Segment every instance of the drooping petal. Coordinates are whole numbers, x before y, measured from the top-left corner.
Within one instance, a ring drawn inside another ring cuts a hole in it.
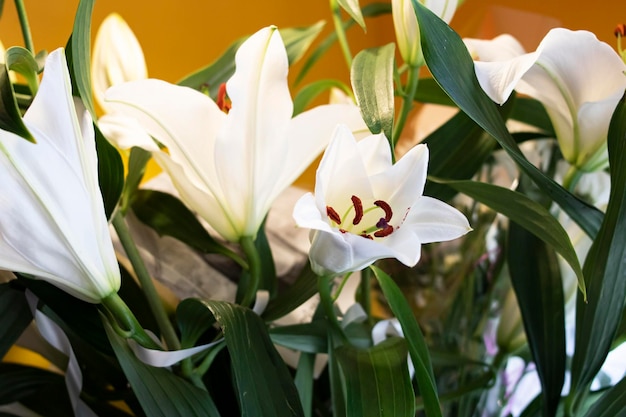
[[[409,227],[419,236],[419,240],[423,243],[439,242],[452,240],[464,235],[471,230],[472,230],[466,217],[456,209],[441,201],[427,196],[421,196],[413,206],[402,227]]]
[[[121,114],[111,113],[103,116],[98,119],[98,126],[105,137],[119,149],[129,149],[133,147],[138,147],[151,152],[157,152],[160,150],[158,146],[154,141],[147,133],[141,124],[134,118]]]
[[[35,145],[5,131],[0,131],[0,170],[3,180],[0,184],[0,264],[2,268],[30,274],[50,282],[71,294],[86,301],[95,303],[119,289],[120,277],[110,238],[98,183],[94,134],[89,115],[82,106],[76,108],[71,93],[71,87],[63,50],[56,50],[48,56],[41,86],[24,118],[25,123],[37,141]]]
[[[91,72],[94,96],[99,105],[106,110],[106,105],[104,101],[104,96],[107,89],[112,86],[121,84],[125,82],[148,78],[147,69],[142,49],[132,30],[120,15],[116,13],[112,13],[104,19],[98,30],[94,44],[92,59]]]

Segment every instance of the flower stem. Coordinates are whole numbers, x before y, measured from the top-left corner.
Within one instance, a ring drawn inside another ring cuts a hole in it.
[[[35,51],[29,24],[23,0],[15,0],[15,4],[18,15],[26,49],[28,49],[34,56]]]
[[[399,114],[395,124],[391,140],[392,149],[395,149],[395,147],[405,126],[408,115],[413,106],[414,97],[418,86],[420,66],[410,66],[408,69],[407,82],[402,98],[401,106]]]
[[[116,323],[111,323],[117,327],[121,326],[122,330],[126,333],[125,336],[134,340],[142,346],[149,349],[161,350],[161,348],[145,331],[129,308],[117,293],[114,293],[101,300],[102,304],[116,321]]]
[[[131,236],[124,218],[122,214],[119,212],[114,215],[112,222],[120,240],[138,278],[142,289],[148,301],[149,306],[156,320],[162,334],[169,349],[174,350],[180,349],[180,342],[178,338],[171,322],[170,322],[160,297],[156,290],[148,271]]]
[[[318,278],[318,291],[320,295],[320,301],[323,311],[331,325],[330,327],[334,334],[340,336],[341,340],[346,344],[349,344],[348,340],[337,318],[334,307],[334,301],[331,295],[331,285],[333,278],[332,276],[322,276]]]
[[[247,259],[248,263],[249,282],[241,301],[241,305],[245,306],[249,306],[253,303],[260,282],[261,268],[261,259],[253,238],[249,236],[245,236],[240,239],[240,245]]]
[[[573,165],[571,165],[565,175],[563,181],[563,187],[572,193],[574,191],[579,180],[583,176],[583,172]]]
[[[352,66],[352,55],[350,50],[342,20],[341,19],[341,10],[337,0],[330,0],[330,6],[333,17],[333,21],[337,38],[339,43],[347,65],[350,70]]]

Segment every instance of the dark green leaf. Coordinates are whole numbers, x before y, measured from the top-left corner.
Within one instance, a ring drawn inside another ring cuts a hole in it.
[[[404,336],[408,344],[409,352],[412,361],[415,368],[415,375],[419,389],[424,401],[424,408],[427,416],[430,417],[436,416],[441,417],[442,414],[430,357],[427,346],[422,333],[410,307],[402,292],[395,282],[382,270],[374,266],[371,266],[391,310],[393,314],[398,320],[402,328]]]
[[[587,411],[583,417],[626,417],[626,378],[623,378],[620,382],[606,391]]]
[[[363,118],[371,132],[375,134],[383,132],[387,138],[391,138],[393,126],[394,110],[394,93],[393,88],[394,84],[393,75],[395,44],[391,43],[382,47],[365,49],[358,53],[353,60],[351,71],[351,80],[357,103],[360,108]]]
[[[214,240],[193,214],[182,202],[172,195],[158,191],[150,190],[137,190],[131,206],[134,212],[141,221],[151,227],[160,235],[165,235],[173,237],[204,253],[215,253],[230,254],[230,250]]]
[[[544,242],[514,222],[509,223],[507,251],[510,276],[520,309],[528,342],[537,370],[542,385],[544,416],[554,416],[560,400],[565,373],[565,340],[564,297],[557,255]]]
[[[577,198],[540,171],[526,159],[509,133],[493,102],[488,98],[481,88],[475,75],[473,61],[460,37],[445,23],[417,0],[412,0],[419,24],[423,53],[427,64],[433,76],[455,103],[479,125],[496,139],[502,147],[526,174],[554,201],[562,207],[568,214],[589,236],[594,237],[598,232],[603,216],[599,210]]]
[[[94,119],[96,116],[91,89],[91,75],[90,71],[91,59],[91,23],[93,8],[96,0],[80,0],[76,13],[71,37],[66,48],[68,61],[74,94],[82,99],[83,103]]]
[[[543,105],[538,100],[527,98],[516,98],[510,118],[536,127],[540,129],[546,137],[555,137],[555,135],[552,123]]]
[[[50,408],[62,408],[68,416],[71,412],[69,400],[66,389],[65,380],[62,375],[41,369],[22,365],[6,363],[0,363],[0,404],[9,404],[18,401],[22,401],[30,397],[38,396],[40,401],[45,401],[47,392],[53,391],[56,397],[50,404]],[[60,415],[56,413],[52,415]]]
[[[290,373],[282,359],[274,347],[268,334],[265,324],[257,314],[248,309],[241,306],[225,302],[215,301],[204,301],[205,305],[213,314],[217,322],[221,325],[228,350],[233,360],[231,364],[239,398],[242,415],[275,417],[288,416],[302,416],[303,412],[295,386]]]
[[[114,212],[121,195],[124,184],[124,169],[122,160],[120,155],[116,148],[112,146],[102,134],[98,126],[94,124],[96,149],[98,157],[98,173],[99,185],[103,200],[106,216],[110,219]]]
[[[455,104],[445,92],[433,78],[421,78],[418,83],[418,86],[414,100],[419,102],[437,104],[451,106],[455,106]]]
[[[104,325],[109,340],[117,358],[146,415],[156,417],[160,416],[167,417],[179,416],[184,417],[193,417],[220,416],[209,393],[180,378],[170,371],[163,368],[156,368],[145,364],[138,360],[130,348],[126,340],[121,338],[105,320]]]
[[[315,354],[301,353],[299,358],[296,375],[295,374],[294,383],[298,391],[303,408],[305,417],[312,417],[313,389],[315,360],[316,356]]]
[[[318,80],[302,88],[294,98],[294,108],[293,112],[294,116],[304,111],[309,104],[320,94],[333,88],[339,88],[347,94],[352,94],[350,88],[340,81],[332,79],[325,79],[323,80]]]
[[[273,342],[279,345],[298,351],[310,353],[324,353],[328,351],[327,340],[327,336],[329,331],[327,322],[324,320],[315,320],[309,323],[284,326],[279,326],[273,327],[270,331],[270,336]]]
[[[6,63],[9,69],[23,76],[26,80],[32,95],[37,93],[39,81],[37,75],[39,71],[39,66],[31,52],[23,47],[16,46],[9,48],[6,52]]]
[[[16,341],[32,320],[32,316],[23,291],[14,288],[13,282],[0,284],[0,361]]]
[[[569,238],[562,226],[546,208],[522,194],[502,187],[484,183],[469,181],[441,181],[489,207],[495,211],[501,213],[550,245],[567,261],[577,275],[579,287],[584,295],[585,291],[585,283],[579,261]]]
[[[211,312],[200,300],[189,298],[180,302],[177,307],[176,314],[177,323],[181,333],[181,347],[186,348],[193,347],[201,336],[215,324],[215,319]]]
[[[335,353],[341,369],[346,389],[346,404],[347,416],[356,417],[377,416],[412,417],[415,413],[415,400],[407,365],[407,352],[406,341],[401,338],[393,337],[371,348],[364,350],[345,345],[337,348]]]
[[[609,167],[611,178],[611,187],[609,201],[602,226],[587,256],[583,269],[588,287],[588,303],[578,301],[577,306],[576,348],[572,364],[572,377],[573,387],[578,395],[583,395],[604,361],[613,341],[622,316],[626,290],[626,209],[626,124],[626,104],[622,97],[612,117],[608,134]]]
[[[289,64],[292,65],[296,62],[301,59],[313,42],[321,32],[325,25],[325,21],[320,21],[315,24],[307,27],[297,28],[290,28],[278,29],[285,45],[287,51]]]
[[[265,221],[256,235],[255,245],[260,258],[261,268],[261,275],[258,289],[269,291],[271,299],[275,297],[277,293],[278,280],[277,278],[274,260],[267,236],[265,232]]]
[[[288,314],[316,294],[317,290],[317,275],[312,271],[308,262],[307,263],[294,283],[288,289],[281,293],[274,299],[269,304],[267,308],[263,314],[263,318],[268,321],[273,321]]]
[[[0,129],[11,132],[23,138],[32,142],[36,142],[24,124],[22,118],[11,82],[9,78],[8,68],[6,64],[0,64]]]
[[[365,24],[361,8],[359,4],[359,0],[337,0],[337,2],[348,14],[348,15],[364,29],[365,29]]]

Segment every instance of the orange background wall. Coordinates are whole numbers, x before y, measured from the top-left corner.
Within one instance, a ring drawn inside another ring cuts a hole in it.
[[[144,48],[150,75],[174,82],[195,69],[212,61],[236,38],[253,32],[264,26],[274,24],[280,27],[310,25],[320,20],[327,20],[325,34],[333,30],[327,0],[243,0],[235,1],[187,0],[153,0],[149,2],[136,0],[101,0],[96,2],[93,20],[93,34],[106,14],[114,11],[120,13],[132,27]],[[585,29],[593,31],[601,39],[614,45],[613,30],[616,24],[626,20],[626,6],[619,0],[465,0],[451,24],[462,36],[490,36],[507,31],[522,39],[528,49],[533,49],[549,27],[559,25],[573,29]],[[36,48],[51,50],[65,44],[70,33],[78,0],[57,0],[53,1],[25,0]],[[381,45],[393,41],[393,31],[390,16],[368,20],[368,32],[364,34],[355,26],[350,35],[355,45],[353,53],[363,46]],[[13,1],[7,0],[0,22],[0,38],[6,46],[21,45],[22,41]],[[348,72],[336,47],[309,78],[338,77],[347,80]],[[522,11],[528,14],[513,14],[507,8]],[[361,0],[362,6],[373,1]]]

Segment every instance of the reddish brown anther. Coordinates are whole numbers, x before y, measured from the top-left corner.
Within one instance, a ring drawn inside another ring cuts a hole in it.
[[[219,109],[226,113],[228,113],[232,106],[230,100],[227,96],[226,87],[226,83],[222,83],[219,88],[216,100],[216,103]]]
[[[368,235],[365,231],[358,236],[371,240],[373,240],[373,238],[369,233]]]
[[[364,214],[362,202],[357,196],[353,195],[351,198],[355,211],[355,216],[353,220],[353,225],[358,225],[362,219],[363,217],[363,212]]]
[[[380,238],[385,237],[393,233],[394,229],[395,228],[391,225],[387,225],[387,226],[380,230],[376,230],[378,231],[374,232],[374,236]]]
[[[617,37],[625,37],[626,35],[626,25],[622,23],[617,25],[614,31],[614,35]]]
[[[393,215],[393,212],[391,206],[386,202],[382,200],[378,200],[374,202],[374,205],[382,209],[385,213],[385,219],[388,223],[390,221]]]
[[[332,221],[338,225],[342,224],[341,223],[341,219],[339,215],[332,207],[328,206],[326,206],[327,215]]]

